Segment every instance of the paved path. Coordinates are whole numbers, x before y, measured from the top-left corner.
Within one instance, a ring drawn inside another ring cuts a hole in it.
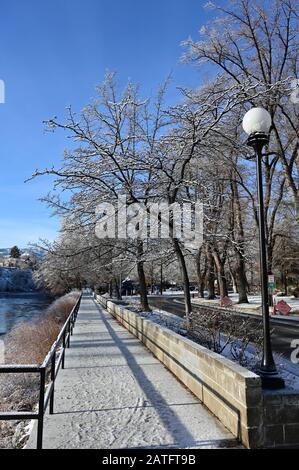
[[[66,369],[59,372],[56,384],[55,407],[55,415],[45,417],[43,448],[50,448],[213,448],[238,446],[235,439],[215,417],[211,415],[189,391],[144,347],[142,343],[120,325],[103,309],[95,304],[90,296],[85,295],[82,301],[70,348],[66,355]],[[33,428],[27,447],[35,447],[37,429]]]

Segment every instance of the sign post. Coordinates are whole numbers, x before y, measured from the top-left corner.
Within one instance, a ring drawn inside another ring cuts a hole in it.
[[[276,285],[275,284],[275,276],[273,274],[269,274],[268,277],[268,288],[272,290],[275,289]]]
[[[273,291],[275,288],[276,287],[275,282],[275,276],[272,274],[268,274],[268,283],[269,301],[269,306],[272,307],[273,307]]]

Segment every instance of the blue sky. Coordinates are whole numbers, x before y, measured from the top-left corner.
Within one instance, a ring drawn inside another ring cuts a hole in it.
[[[0,15],[0,79],[4,80],[6,88],[6,104],[0,104],[0,247],[9,247],[16,244],[22,247],[41,238],[54,239],[60,222],[51,215],[51,211],[37,199],[51,190],[51,180],[45,177],[26,184],[24,182],[35,169],[57,165],[69,143],[63,133],[48,134],[44,132],[43,120],[55,115],[63,118],[66,108],[70,103],[77,110],[86,105],[94,94],[95,85],[101,82],[107,69],[117,71],[121,82],[126,83],[128,79],[141,84],[143,93],[147,95],[155,92],[158,85],[172,71],[173,83],[169,99],[176,100],[175,85],[196,86],[201,82],[198,72],[190,66],[178,64],[182,50],[180,43],[189,36],[198,37],[198,30],[211,13],[203,8],[207,1],[191,0],[1,0]]]

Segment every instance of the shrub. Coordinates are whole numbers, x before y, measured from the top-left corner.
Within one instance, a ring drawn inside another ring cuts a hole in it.
[[[247,366],[254,360],[257,360],[263,339],[261,326],[259,321],[249,318],[239,316],[229,311],[224,311],[217,309],[207,309],[203,307],[190,315],[190,321],[188,331],[189,335],[195,339],[204,346],[220,354],[229,349],[231,357],[242,365]],[[249,353],[249,345],[254,345],[254,350]]]
[[[10,363],[27,364],[25,363],[41,364],[57,337],[62,326],[66,320],[74,305],[78,297],[78,292],[73,292],[54,301],[47,309],[37,322],[25,322],[18,325],[7,335],[5,343],[6,363]]]

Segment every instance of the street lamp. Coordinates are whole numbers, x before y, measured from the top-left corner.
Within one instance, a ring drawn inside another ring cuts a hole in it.
[[[284,380],[278,375],[272,352],[270,331],[269,308],[268,285],[267,260],[265,233],[264,202],[263,195],[262,158],[262,152],[263,148],[269,141],[269,133],[272,121],[269,113],[264,108],[256,107],[249,110],[244,116],[242,125],[245,132],[249,135],[247,144],[254,149],[255,153],[257,178],[259,233],[260,263],[260,274],[262,301],[263,331],[263,355],[259,371],[262,381],[263,388],[279,389],[284,387]]]

